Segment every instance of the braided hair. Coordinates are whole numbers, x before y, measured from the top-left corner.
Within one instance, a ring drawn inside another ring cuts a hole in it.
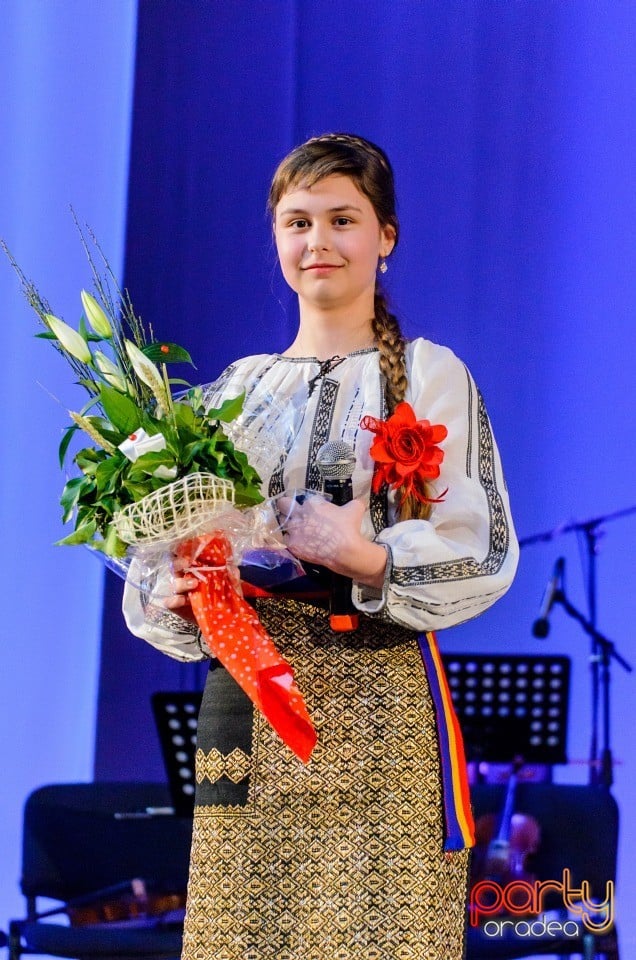
[[[278,203],[285,194],[299,185],[308,188],[330,175],[343,175],[349,177],[360,191],[371,202],[381,227],[391,226],[395,232],[395,250],[399,236],[393,169],[386,154],[380,147],[365,138],[345,133],[335,133],[313,137],[291,151],[280,163],[274,174],[268,198],[268,209],[273,219]],[[389,310],[387,297],[376,274],[372,331],[380,355],[379,362],[385,382],[385,400],[389,415],[404,398],[408,383],[406,371],[405,354],[406,342],[397,319]],[[400,519],[427,518],[430,514],[430,505],[409,496],[404,498],[399,509]]]

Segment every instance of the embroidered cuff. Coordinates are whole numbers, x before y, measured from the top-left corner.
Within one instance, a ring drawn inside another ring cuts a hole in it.
[[[145,618],[146,622],[176,634],[189,635],[198,638],[200,631],[198,625],[190,622],[163,607],[151,602],[144,597],[142,600]],[[147,600],[144,604],[143,600]]]
[[[387,555],[387,559],[382,588],[380,589],[354,582],[352,592],[352,599],[355,607],[362,612],[369,615],[376,615],[382,613],[386,605],[393,566],[393,557],[391,548],[388,544],[379,542],[376,538],[375,542],[384,548]]]

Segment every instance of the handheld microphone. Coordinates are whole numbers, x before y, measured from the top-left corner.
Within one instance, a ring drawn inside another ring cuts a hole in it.
[[[564,557],[559,557],[555,563],[551,577],[547,584],[542,598],[540,610],[538,618],[534,622],[532,628],[532,632],[535,637],[543,639],[549,634],[550,629],[549,616],[561,587],[561,582],[563,577],[565,562]]]
[[[353,449],[350,444],[340,440],[333,440],[324,444],[317,453],[316,464],[322,479],[323,492],[330,495],[334,504],[338,506],[344,505],[354,499],[351,478],[356,461]],[[355,630],[359,624],[359,615],[351,600],[352,579],[332,572],[330,590],[330,621],[331,629],[337,632]]]

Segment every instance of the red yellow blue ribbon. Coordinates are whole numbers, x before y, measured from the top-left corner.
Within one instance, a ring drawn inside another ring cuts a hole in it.
[[[436,716],[441,763],[443,802],[445,826],[445,851],[461,850],[475,845],[474,822],[472,812],[462,733],[457,718],[435,634],[431,632],[418,635],[418,642],[428,679]]]

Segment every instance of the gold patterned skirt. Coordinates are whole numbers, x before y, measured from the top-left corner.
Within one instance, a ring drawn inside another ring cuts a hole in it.
[[[197,790],[183,957],[187,960],[458,960],[463,957],[469,851],[445,854],[439,753],[432,705],[415,632],[365,617],[355,633],[333,633],[324,609],[290,600],[257,601],[260,619],[292,667],[318,734],[318,744],[306,766],[285,746],[226,671],[212,662],[198,725]]]

